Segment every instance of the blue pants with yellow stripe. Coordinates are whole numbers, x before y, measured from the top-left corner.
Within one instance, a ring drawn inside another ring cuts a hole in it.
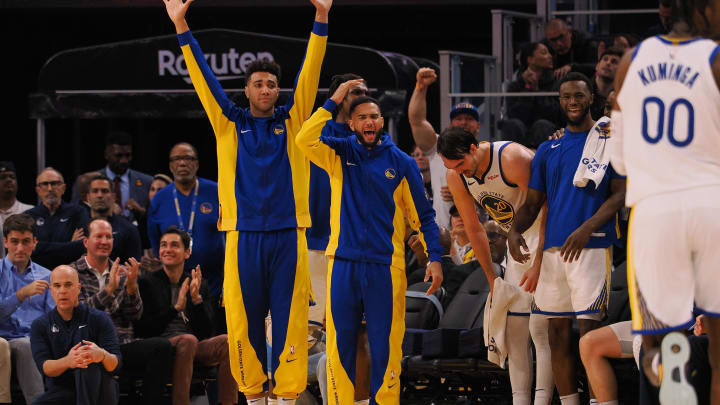
[[[248,394],[257,394],[267,390],[267,350],[265,336],[265,319],[269,309],[272,317],[272,364],[273,392],[279,397],[297,397],[307,386],[307,354],[308,310],[310,294],[309,276],[307,262],[307,247],[304,228],[268,232],[228,231],[226,235],[224,294],[231,370],[241,392]]]
[[[402,342],[405,330],[405,305],[406,277],[404,268],[381,264],[365,263],[334,258],[330,260],[327,281],[326,319],[327,327],[327,378],[329,403],[335,405],[352,404],[354,399],[355,364],[358,333],[364,313],[368,335],[371,361],[370,390],[370,404],[398,404],[401,386],[400,379],[402,352]]]

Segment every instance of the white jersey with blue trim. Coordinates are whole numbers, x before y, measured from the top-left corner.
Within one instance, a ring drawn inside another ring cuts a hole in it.
[[[468,191],[474,199],[505,232],[509,232],[518,210],[524,204],[526,197],[526,192],[516,185],[509,182],[503,174],[501,157],[504,149],[513,142],[501,141],[490,143],[490,163],[487,171],[479,177],[475,176],[469,177],[461,176]],[[527,232],[538,232],[540,215],[535,222]]]
[[[627,185],[626,206],[632,206],[650,196],[711,185],[720,185],[720,93],[711,68],[712,63],[720,48],[714,41],[702,38],[680,41],[658,36],[646,39],[637,46],[617,99],[622,113],[622,148],[628,179]]]

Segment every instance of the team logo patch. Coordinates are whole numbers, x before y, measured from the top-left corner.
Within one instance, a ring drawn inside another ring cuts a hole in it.
[[[284,134],[285,130],[284,129],[281,125],[278,125],[273,128],[273,130],[274,134],[279,135],[280,135]]]
[[[208,214],[212,212],[213,210],[213,206],[212,204],[207,202],[203,202],[200,206],[200,211],[204,214]]]
[[[611,135],[610,126],[608,122],[602,122],[597,125],[595,129],[599,134],[599,138],[602,139],[607,139],[611,138]]]
[[[37,226],[43,226],[45,222],[46,221],[42,218],[37,218],[36,222]]]
[[[393,169],[389,168],[385,170],[385,176],[389,179],[394,179],[396,176],[396,171]]]
[[[491,195],[486,195],[481,198],[480,204],[497,223],[502,226],[507,226],[511,224],[514,218],[514,210],[511,204],[506,201]]]

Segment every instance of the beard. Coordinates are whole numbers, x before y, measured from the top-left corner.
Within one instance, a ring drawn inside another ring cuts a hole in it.
[[[110,209],[110,205],[107,204],[103,201],[97,201],[92,203],[91,204],[91,210],[103,216],[107,216],[108,213],[109,215]]]
[[[579,125],[584,121],[590,110],[590,106],[589,104],[582,108],[582,109],[579,114],[577,119],[574,120],[570,118],[566,110],[564,113],[565,113],[565,118],[568,124],[575,125]]]
[[[356,136],[358,140],[361,144],[362,145],[368,148],[371,148],[377,145],[380,140],[382,133],[382,128],[381,130],[376,132],[373,141],[369,142],[365,141],[365,139],[362,133],[356,133]]]

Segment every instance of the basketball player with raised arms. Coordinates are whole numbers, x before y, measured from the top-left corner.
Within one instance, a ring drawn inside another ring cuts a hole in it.
[[[438,139],[437,149],[447,169],[447,183],[466,230],[475,254],[485,273],[493,292],[497,276],[493,270],[488,239],[486,233],[475,212],[475,202],[484,208],[505,233],[509,231],[516,212],[524,202],[527,193],[533,152],[519,144],[510,142],[479,143],[473,134],[460,127],[451,127],[442,132]],[[530,338],[529,319],[532,296],[537,284],[542,259],[544,215],[539,215],[531,227],[524,234],[528,249],[525,255],[526,263],[520,263],[509,256],[504,281],[521,289],[520,296],[510,304],[505,328],[510,377],[514,405],[530,405],[533,370],[531,354],[529,350]],[[535,404],[542,405],[549,403],[553,392],[553,381],[548,343],[535,342],[538,352],[547,354],[538,356],[538,375]]]
[[[694,323],[693,308],[705,315],[709,345],[709,358],[712,371],[711,405],[720,405],[720,352],[717,348],[720,341],[720,280],[717,269],[720,258],[717,242],[720,238],[720,93],[720,48],[715,41],[700,36],[717,38],[720,33],[720,0],[695,1],[675,0],[672,7],[673,29],[667,36],[649,37],[623,56],[616,78],[617,99],[612,112],[612,164],[618,172],[628,174],[626,205],[632,208],[628,241],[628,279],[634,332],[643,334],[643,350],[648,357],[665,333],[686,329]],[[650,381],[657,384],[661,374],[670,375],[669,359],[662,356],[663,374],[657,365],[645,371]],[[667,234],[676,235],[676,239],[668,241]]]

